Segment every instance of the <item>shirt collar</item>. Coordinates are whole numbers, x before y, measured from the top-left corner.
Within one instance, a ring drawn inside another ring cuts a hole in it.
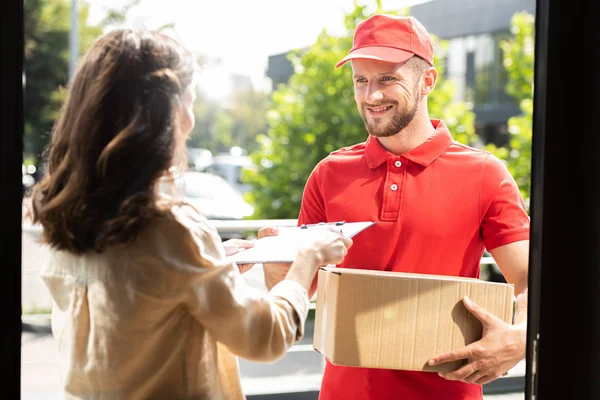
[[[366,145],[365,154],[367,165],[372,169],[376,168],[384,163],[391,157],[403,157],[409,160],[425,167],[429,166],[436,159],[447,150],[452,142],[452,138],[444,122],[438,119],[431,119],[431,123],[435,129],[434,133],[423,143],[415,148],[398,156],[396,156],[385,149],[376,138],[370,135],[367,140]]]

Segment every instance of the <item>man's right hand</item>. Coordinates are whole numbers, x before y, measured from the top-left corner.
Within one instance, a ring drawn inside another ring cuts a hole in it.
[[[270,289],[285,278],[288,272],[291,267],[292,263],[263,263],[263,269],[265,284],[268,290],[272,290]],[[275,227],[264,227],[259,229],[257,235],[259,239],[268,236],[275,236],[279,234],[279,229]]]

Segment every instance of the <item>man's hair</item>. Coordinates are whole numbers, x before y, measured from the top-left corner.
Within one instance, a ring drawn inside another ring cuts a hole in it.
[[[429,63],[419,56],[417,55],[413,55],[406,63],[406,64],[412,71],[416,76],[421,76],[424,72],[424,71],[432,66]]]
[[[178,140],[177,109],[180,97],[192,83],[196,69],[195,57],[184,49],[174,40],[158,33],[128,30],[115,30],[99,38],[82,59],[72,82],[68,97],[54,126],[50,143],[46,150],[47,174],[36,186],[32,196],[35,221],[43,225],[43,240],[55,248],[78,254],[92,250],[100,252],[108,246],[132,242],[140,230],[153,218],[168,213],[158,206],[157,182],[174,163],[185,158],[185,140]]]

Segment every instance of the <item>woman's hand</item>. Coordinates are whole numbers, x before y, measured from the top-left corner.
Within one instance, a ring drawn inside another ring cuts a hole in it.
[[[241,239],[230,239],[222,243],[225,250],[226,256],[231,256],[243,250],[254,247],[254,242],[252,241]],[[246,272],[252,268],[255,264],[242,264],[238,266],[240,273]]]
[[[320,266],[331,264],[340,264],[348,253],[348,249],[352,246],[352,239],[345,237],[342,233],[331,228],[325,228],[321,229],[316,229],[309,239],[302,245],[296,258],[288,272],[286,278],[297,282],[305,288],[310,295],[311,285]]]

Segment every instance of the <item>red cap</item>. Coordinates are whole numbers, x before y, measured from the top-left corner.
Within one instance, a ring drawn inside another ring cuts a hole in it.
[[[370,59],[395,63],[404,62],[414,55],[418,55],[433,66],[434,46],[432,38],[420,22],[413,17],[397,16],[381,14],[376,14],[361,22],[357,25],[354,36],[353,46],[348,55],[338,63],[336,67],[343,65],[346,61],[354,59]]]

